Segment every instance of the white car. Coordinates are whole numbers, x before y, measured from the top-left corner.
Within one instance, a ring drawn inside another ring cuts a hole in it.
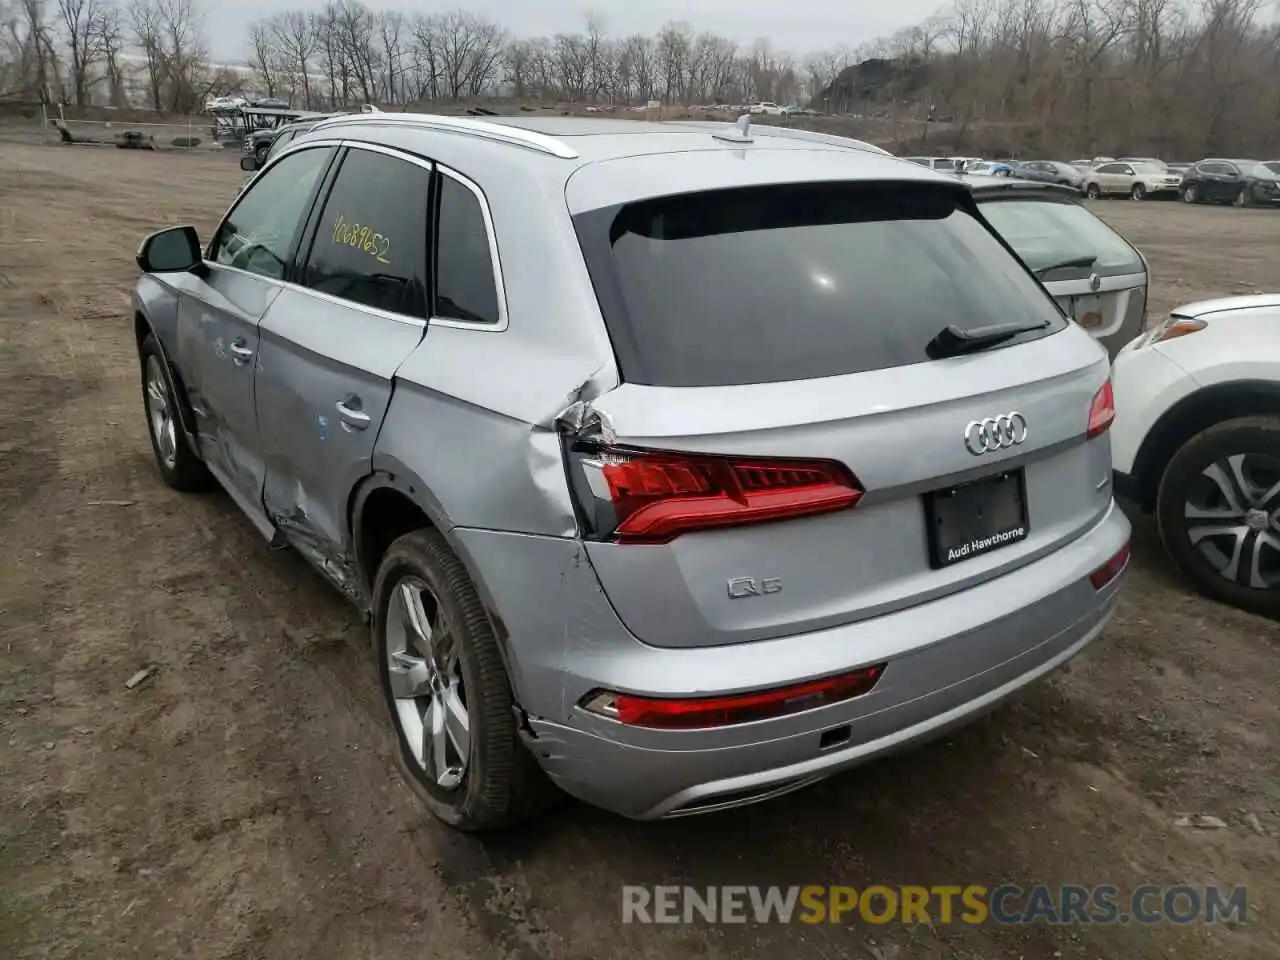
[[[1280,614],[1280,293],[1207,300],[1178,308],[1162,323],[1128,344],[1113,361],[1113,384],[1117,417],[1111,429],[1115,489],[1155,515],[1163,545],[1174,562],[1206,595],[1238,607],[1270,615]]]
[[[1153,162],[1137,161],[1116,161],[1097,165],[1084,176],[1083,190],[1091,200],[1108,195],[1125,195],[1137,201],[1158,194],[1177,195],[1183,177]]]
[[[783,108],[777,104],[772,102],[757,102],[749,108],[750,113],[754,115],[772,115],[779,116],[783,114]]]

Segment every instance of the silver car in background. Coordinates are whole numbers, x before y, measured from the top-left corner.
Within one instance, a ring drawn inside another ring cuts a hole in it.
[[[984,216],[1034,272],[1057,301],[1062,309],[1101,343],[1112,358],[1144,329],[1150,273],[1144,255],[1083,204],[1079,192],[1070,188],[1026,181],[982,182],[969,181]]]
[[[218,482],[270,543],[298,551],[370,618],[372,647],[400,766],[416,793],[441,820],[466,831],[504,826],[538,810],[548,784],[628,817],[651,819],[707,812],[772,797],[936,735],[982,713],[1073,657],[1098,635],[1112,613],[1128,559],[1129,524],[1110,495],[1112,394],[1105,352],[1063,314],[983,220],[965,184],[862,145],[729,128],[578,118],[460,118],[382,114],[326,120],[287,146],[245,188],[203,249],[189,226],[160,231],[143,241],[133,305],[146,417],[160,475],[180,491]]]

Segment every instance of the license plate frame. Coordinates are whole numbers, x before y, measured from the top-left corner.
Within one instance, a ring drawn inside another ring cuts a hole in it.
[[[1025,471],[1019,467],[924,494],[929,558],[932,569],[941,569],[1026,540],[1029,534]]]

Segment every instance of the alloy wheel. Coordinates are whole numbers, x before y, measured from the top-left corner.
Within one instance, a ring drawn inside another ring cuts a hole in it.
[[[455,790],[462,784],[467,771],[471,742],[471,725],[458,648],[458,640],[441,603],[424,580],[406,576],[391,592],[386,619],[386,656],[390,689],[394,702],[396,718],[414,761],[440,789]]]
[[[170,401],[167,382],[159,359],[153,354],[147,357],[146,370],[146,391],[149,425],[163,464],[170,469],[175,468],[177,455],[177,445],[174,413]]]
[[[1205,467],[1187,495],[1183,510],[1188,540],[1219,575],[1232,583],[1266,591],[1280,585],[1280,458],[1255,454],[1240,454],[1219,459]]]

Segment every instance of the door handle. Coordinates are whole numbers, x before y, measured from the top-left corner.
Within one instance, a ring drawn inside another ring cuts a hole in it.
[[[253,358],[254,354],[253,350],[246,346],[244,340],[238,340],[231,343],[230,350],[234,362],[239,365],[243,365]]]
[[[336,404],[336,409],[339,414],[345,429],[352,430],[365,430],[371,422],[370,416],[359,408],[359,398],[350,397]],[[352,403],[357,406],[348,405]]]

